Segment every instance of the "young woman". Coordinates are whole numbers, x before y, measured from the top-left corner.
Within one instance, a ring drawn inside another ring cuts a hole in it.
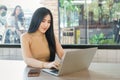
[[[11,24],[13,26],[17,29],[20,30],[18,29],[22,26],[24,26],[24,14],[22,9],[20,5],[17,5],[14,10],[11,16],[12,17]]]
[[[30,26],[28,30],[28,32],[24,33],[21,37],[21,45],[23,58],[25,62],[28,66],[39,68],[57,68],[59,65],[59,63],[55,61],[55,55],[57,52],[58,57],[61,59],[64,53],[64,51],[60,44],[58,39],[55,37],[53,29],[53,18],[52,14],[50,10],[44,7],[40,7],[42,8],[38,8],[34,13],[31,20]]]

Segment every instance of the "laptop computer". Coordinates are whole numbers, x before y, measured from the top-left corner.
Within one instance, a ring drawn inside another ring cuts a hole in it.
[[[91,48],[79,49],[67,51],[64,55],[60,63],[60,65],[59,70],[53,69],[42,69],[43,71],[56,76],[60,76],[71,73],[80,71],[84,69],[88,69],[89,66],[92,61],[93,58],[97,50],[96,46],[95,48]]]

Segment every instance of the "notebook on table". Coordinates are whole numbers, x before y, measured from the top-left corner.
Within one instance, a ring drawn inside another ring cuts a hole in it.
[[[56,76],[61,76],[62,75],[71,73],[80,71],[84,69],[88,69],[89,65],[90,67],[90,63],[91,63],[94,56],[97,50],[96,46],[95,48],[91,48],[79,49],[68,51],[65,53],[60,63],[60,65],[59,70],[53,69],[42,69],[42,71],[43,71]]]

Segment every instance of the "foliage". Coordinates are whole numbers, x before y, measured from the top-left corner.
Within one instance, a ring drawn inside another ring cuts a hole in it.
[[[95,34],[92,38],[91,36],[89,43],[90,41],[90,44],[115,44],[114,39],[108,39],[104,37],[106,36],[102,33],[98,34],[99,35]]]
[[[91,4],[87,5],[90,7],[88,7],[90,12],[91,10],[94,14],[94,20],[97,21],[99,20],[97,19],[103,18],[104,19],[108,19],[110,22],[115,16],[116,18],[118,14],[116,14],[120,12],[120,8],[119,5],[120,7],[120,2],[116,3],[116,2],[113,1],[115,0],[102,0],[100,3],[99,0],[93,0]]]
[[[73,1],[75,0],[59,0],[60,4],[60,7],[64,10],[65,10],[67,17],[66,15],[67,21],[67,27],[71,27],[72,22],[71,19],[71,13],[77,11],[79,14],[80,10],[77,5],[76,7],[72,2]],[[65,14],[64,13],[64,15],[65,15]]]

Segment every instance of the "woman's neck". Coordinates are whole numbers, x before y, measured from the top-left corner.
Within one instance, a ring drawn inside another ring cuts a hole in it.
[[[34,35],[39,36],[42,38],[45,38],[45,34],[40,32],[41,31],[36,31],[34,34]]]

